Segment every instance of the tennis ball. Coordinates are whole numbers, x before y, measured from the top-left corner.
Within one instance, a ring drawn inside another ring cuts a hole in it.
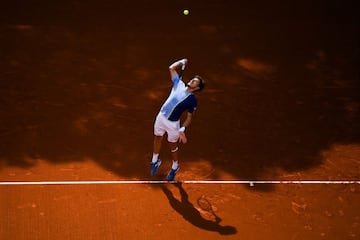
[[[189,14],[189,10],[185,9],[183,12],[184,15],[188,15]]]

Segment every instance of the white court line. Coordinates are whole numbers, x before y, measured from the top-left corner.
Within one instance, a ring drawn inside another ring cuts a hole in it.
[[[251,184],[249,185],[258,184],[360,184],[360,180],[188,180],[176,181],[154,180],[123,180],[103,181],[100,180],[96,181],[0,181],[0,185],[73,185],[106,184],[160,184],[173,183],[196,184]]]

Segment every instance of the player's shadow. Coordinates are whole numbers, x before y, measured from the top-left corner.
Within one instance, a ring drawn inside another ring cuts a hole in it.
[[[181,200],[176,199],[171,191],[164,185],[161,186],[162,190],[165,194],[168,199],[170,204],[173,209],[183,216],[184,219],[195,226],[202,229],[209,231],[217,232],[222,235],[231,235],[237,233],[237,229],[232,226],[224,226],[220,225],[221,218],[216,215],[212,213],[215,217],[215,221],[208,220],[202,217],[200,213],[189,200],[187,193],[182,186],[180,182],[174,185],[179,189],[181,196]]]

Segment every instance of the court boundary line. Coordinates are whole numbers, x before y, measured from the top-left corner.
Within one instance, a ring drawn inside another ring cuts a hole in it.
[[[90,181],[84,180],[74,181],[68,180],[70,181],[0,181],[0,186],[3,185],[83,185],[112,184],[162,184],[173,183],[194,184],[248,184],[252,185],[257,184],[360,184],[360,180],[181,180],[177,181],[155,180],[96,180]]]

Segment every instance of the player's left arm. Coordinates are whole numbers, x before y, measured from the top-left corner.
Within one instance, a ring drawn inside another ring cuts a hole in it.
[[[190,125],[191,121],[192,121],[193,113],[187,112],[186,118],[182,125],[182,126],[179,130],[179,141],[186,144],[187,140],[185,133],[186,128]]]
[[[171,77],[172,80],[178,76],[180,76],[182,71],[184,71],[185,68],[188,62],[189,61],[185,58],[180,60],[179,60],[173,63],[169,66],[169,69]]]
[[[187,112],[186,118],[182,125],[183,127],[187,128],[190,124],[192,120],[193,114],[194,113]]]

